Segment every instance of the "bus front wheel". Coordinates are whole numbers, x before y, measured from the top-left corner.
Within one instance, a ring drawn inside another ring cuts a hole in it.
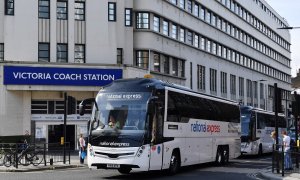
[[[261,156],[263,153],[262,144],[260,144],[259,147],[258,152],[258,156]]]
[[[121,168],[117,170],[122,174],[129,174],[131,170],[130,168]]]
[[[176,151],[175,150],[172,154],[170,161],[169,173],[172,175],[177,173],[179,171],[180,165],[180,157],[178,152]]]

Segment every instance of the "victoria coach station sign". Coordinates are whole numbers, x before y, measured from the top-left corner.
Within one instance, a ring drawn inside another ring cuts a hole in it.
[[[67,68],[45,67],[38,67],[16,66],[4,66],[4,84],[7,85],[59,85],[82,86],[103,86],[108,84],[117,79],[122,79],[122,69],[93,69],[85,68],[87,69],[79,68]]]

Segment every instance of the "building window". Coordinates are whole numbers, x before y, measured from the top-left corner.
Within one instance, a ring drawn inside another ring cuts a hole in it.
[[[193,33],[190,31],[188,31],[187,34],[187,43],[191,45],[193,45]]]
[[[121,48],[117,48],[117,64],[123,64],[123,49]]]
[[[14,15],[14,0],[5,0],[5,15]]]
[[[156,16],[154,16],[153,23],[153,27],[154,31],[159,32],[160,32],[160,18]]]
[[[207,40],[206,46],[207,44],[206,49],[206,51],[209,52],[211,52],[211,41],[209,40]]]
[[[240,77],[239,78],[239,95],[240,97],[244,97],[245,92],[244,94],[245,91],[244,90],[244,78]]]
[[[108,2],[108,21],[116,21],[116,3],[112,2]]]
[[[39,18],[48,19],[50,18],[50,1],[48,0],[39,0]]]
[[[200,19],[205,20],[205,11],[204,7],[201,7],[200,12]]]
[[[4,61],[4,44],[2,43],[0,43],[0,61]]]
[[[177,0],[170,0],[172,4],[178,5],[177,4]]]
[[[213,42],[212,45],[212,53],[216,55],[217,53],[217,47],[216,43]]]
[[[232,96],[236,96],[236,76],[231,74],[230,77],[230,93]]]
[[[246,86],[247,90],[247,97],[252,99],[252,81],[248,79],[247,80]]]
[[[165,55],[163,55],[162,58],[162,60],[164,68],[164,74],[170,74],[170,66],[169,57]]]
[[[185,0],[179,0],[179,7],[183,9],[185,9]]]
[[[67,5],[67,1],[57,1],[57,19],[66,20],[68,19],[67,13],[68,11]]]
[[[264,99],[264,84],[262,83],[260,83],[260,99]]]
[[[194,15],[198,17],[199,17],[199,6],[196,2],[194,5]]]
[[[194,46],[197,48],[199,48],[199,35],[195,34],[194,37]]]
[[[50,62],[50,44],[48,43],[39,43],[38,50],[39,48],[38,57],[38,61],[41,62]]]
[[[173,24],[172,23],[171,37],[175,39],[177,39],[177,25]]]
[[[178,76],[178,62],[176,58],[173,58],[172,65],[172,75],[177,76]]]
[[[147,69],[148,69],[149,61],[149,51],[136,51],[136,66],[140,68]]]
[[[217,91],[217,70],[211,68],[210,71],[210,91],[214,93],[218,92]]]
[[[221,74],[221,83],[220,81],[221,89],[221,93],[223,94],[227,94],[227,73],[223,72],[221,72],[220,76]]]
[[[68,51],[67,44],[57,44],[57,62],[65,63],[68,62]]]
[[[137,13],[136,18],[137,19],[136,22],[137,22],[136,27],[138,29],[149,29],[149,13]]]
[[[178,60],[178,76],[180,77],[184,77],[184,69],[185,65],[184,67],[184,61],[182,60]]]
[[[201,37],[200,40],[200,49],[205,50],[205,38]]]
[[[172,63],[172,75],[180,77],[184,77],[184,61],[176,58],[173,58]]]
[[[74,59],[75,61],[73,62],[78,63],[85,63],[85,45],[83,44],[75,44],[75,54]]]
[[[198,81],[197,79],[198,83],[197,83],[198,85],[198,89],[201,90],[205,90],[205,66],[199,65],[198,65],[197,69],[197,73]]]
[[[132,26],[132,8],[125,8],[125,26],[130,26],[128,27]]]
[[[153,56],[154,60],[154,71],[159,72],[160,72],[161,65],[160,60],[160,54],[156,53],[154,53],[154,58]]]
[[[163,23],[163,34],[167,36],[169,36],[169,22],[164,20]]]
[[[181,28],[180,29],[180,40],[181,42],[185,42],[185,29]]]
[[[192,1],[191,0],[187,0],[187,9],[189,13],[192,13]]]
[[[85,19],[85,2],[75,2],[75,20],[77,20],[84,21]]]

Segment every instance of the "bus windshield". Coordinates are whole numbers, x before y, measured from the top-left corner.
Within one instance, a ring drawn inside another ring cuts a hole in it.
[[[241,136],[249,136],[251,135],[250,128],[251,113],[251,109],[245,108],[241,108]]]
[[[150,96],[150,92],[113,92],[111,93],[99,93],[96,98],[97,107],[94,105],[91,122],[90,137],[90,143],[93,145],[105,147],[132,147],[141,146],[142,141],[146,130],[145,126],[146,118],[147,102]]]

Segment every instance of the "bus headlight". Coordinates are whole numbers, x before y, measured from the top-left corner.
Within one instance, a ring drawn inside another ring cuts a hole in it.
[[[88,153],[90,153],[90,156],[94,156],[93,146],[92,148],[91,144],[88,144]]]
[[[137,157],[140,157],[144,150],[145,150],[145,146],[141,146],[138,150],[137,153]]]

